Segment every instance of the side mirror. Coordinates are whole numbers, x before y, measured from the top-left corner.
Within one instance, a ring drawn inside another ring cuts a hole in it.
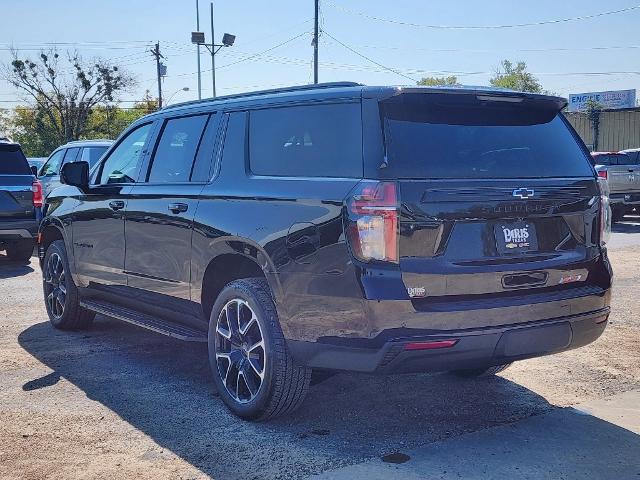
[[[85,161],[79,161],[77,162],[72,162],[64,164],[60,173],[60,179],[61,183],[77,187],[84,191],[84,190],[88,189],[89,183],[89,164]]]
[[[38,175],[38,169],[35,165],[31,165],[30,168],[32,174],[37,177]]]

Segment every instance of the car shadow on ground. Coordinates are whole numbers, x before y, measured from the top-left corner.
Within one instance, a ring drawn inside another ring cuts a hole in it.
[[[31,326],[18,336],[22,348],[54,371],[43,377],[28,379],[22,389],[28,391],[49,388],[63,378],[77,386],[90,398],[112,410],[128,423],[206,474],[216,478],[297,478],[393,452],[404,451],[428,443],[547,412],[554,408],[544,398],[517,384],[500,377],[475,380],[462,380],[447,374],[429,375],[377,376],[350,374],[339,374],[312,388],[301,410],[287,417],[264,423],[243,422],[228,413],[210,381],[206,345],[184,343],[103,317],[98,317],[91,330],[84,332],[59,332],[45,322]]]
[[[18,262],[10,260],[4,254],[0,254],[0,279],[10,278],[15,277],[26,275],[34,271],[34,269],[30,266],[28,261],[24,262]]]

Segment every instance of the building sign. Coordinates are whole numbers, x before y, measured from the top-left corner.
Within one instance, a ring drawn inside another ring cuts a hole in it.
[[[587,102],[591,100],[599,104],[606,109],[611,109],[632,108],[636,106],[636,89],[625,90],[569,94],[568,111],[583,111],[587,109]]]

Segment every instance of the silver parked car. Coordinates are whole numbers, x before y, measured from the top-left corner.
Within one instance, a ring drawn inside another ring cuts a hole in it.
[[[101,140],[83,140],[70,142],[57,148],[48,158],[38,173],[38,177],[42,184],[44,199],[55,188],[61,184],[59,174],[63,164],[78,161],[87,161],[91,168],[113,143],[112,140],[99,139]]]
[[[640,163],[637,155],[633,154],[630,155],[624,152],[592,152],[592,157],[599,177],[607,181],[610,192],[610,200],[612,211],[612,218],[613,222],[619,221],[636,207],[640,207]]]

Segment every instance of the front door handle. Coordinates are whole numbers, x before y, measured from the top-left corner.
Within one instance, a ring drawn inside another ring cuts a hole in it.
[[[109,202],[109,208],[115,211],[122,209],[125,207],[125,202],[122,200],[113,200]]]
[[[182,213],[186,212],[188,209],[188,204],[182,203],[172,203],[168,205],[168,209],[173,213],[175,214]]]

